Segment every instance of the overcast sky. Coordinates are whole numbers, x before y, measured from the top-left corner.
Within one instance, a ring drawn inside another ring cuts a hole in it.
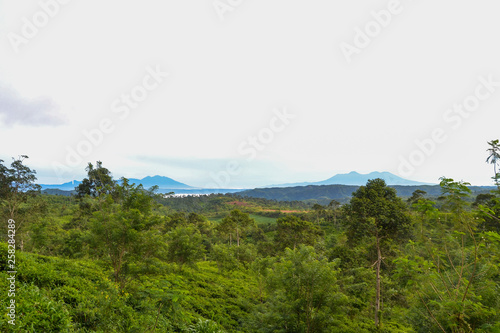
[[[10,162],[12,156],[29,155],[28,165],[37,170],[39,183],[60,183],[84,177],[86,163],[100,160],[118,177],[167,176],[194,186],[249,187],[288,182],[321,181],[338,173],[388,171],[408,179],[436,183],[441,175],[479,185],[491,185],[492,167],[485,163],[487,142],[500,137],[500,57],[498,1],[432,0],[347,1],[317,0],[174,0],[115,1],[77,0],[0,0],[0,159]]]

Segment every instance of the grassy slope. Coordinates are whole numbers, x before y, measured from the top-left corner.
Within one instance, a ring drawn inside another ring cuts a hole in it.
[[[249,214],[250,218],[254,219],[255,220],[257,224],[275,224],[277,219],[275,218],[267,217],[253,214]],[[217,223],[217,224],[221,222],[223,218],[221,217],[219,218],[211,218],[210,220],[213,222]]]
[[[191,321],[201,317],[209,319],[216,318],[230,332],[236,332],[257,294],[254,280],[243,271],[232,272],[230,276],[219,273],[214,262],[200,262],[197,269],[186,267],[181,271],[170,265],[159,263],[156,274],[142,276],[140,280],[133,280],[126,291],[120,292],[117,285],[110,280],[111,272],[103,269],[99,263],[88,260],[69,260],[26,253],[17,252],[17,288],[16,299],[17,308],[16,327],[7,324],[6,311],[2,311],[2,319],[0,323],[0,331],[5,332],[143,332],[146,327],[152,327],[156,324],[157,331],[177,331]],[[0,243],[0,267],[4,268],[6,264],[6,244]],[[6,271],[2,270],[0,274],[0,290],[8,291]],[[5,291],[1,293],[0,306],[5,309],[10,299]]]

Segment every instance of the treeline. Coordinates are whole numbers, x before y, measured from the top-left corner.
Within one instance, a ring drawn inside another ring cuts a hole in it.
[[[226,194],[214,194],[191,196],[182,197],[170,196],[160,197],[156,200],[161,204],[174,210],[189,213],[195,213],[213,215],[211,214],[227,213],[228,206],[232,202],[239,202],[244,201],[245,205],[241,208],[248,211],[259,212],[267,210],[307,210],[314,204],[301,201],[280,201],[269,199],[254,197],[245,197],[231,192]]]
[[[342,203],[348,203],[352,196],[352,193],[358,190],[360,186],[350,185],[310,185],[308,186],[303,186],[279,188],[267,188],[247,190],[237,193],[241,196],[249,198],[264,198],[269,200],[286,201],[290,201],[306,203],[327,205],[332,200],[336,200]],[[399,185],[391,185],[390,187],[395,189],[399,197],[409,198],[416,191],[425,191],[427,197],[439,197],[441,193],[441,189],[439,185],[406,186]],[[481,186],[470,186],[472,193],[476,195],[489,193],[495,187]]]

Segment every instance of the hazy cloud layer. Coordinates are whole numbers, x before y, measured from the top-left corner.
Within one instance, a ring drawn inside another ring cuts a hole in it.
[[[225,166],[229,159],[205,158],[175,158],[156,156],[151,156],[139,155],[137,156],[130,156],[131,159],[140,162],[151,164],[157,164],[162,165],[167,167],[171,167],[182,168],[188,170],[206,171],[207,170],[216,170]]]
[[[29,99],[23,98],[20,94],[10,87],[0,85],[0,123],[1,123],[7,126],[19,125],[38,126],[57,126],[66,123],[66,118],[60,113],[57,105],[50,99],[45,97],[34,99]]]

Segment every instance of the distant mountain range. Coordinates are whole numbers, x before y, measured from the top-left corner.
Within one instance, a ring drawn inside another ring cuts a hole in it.
[[[238,195],[252,197],[281,201],[301,201],[314,200],[322,204],[327,204],[332,200],[336,200],[342,203],[348,202],[352,195],[360,186],[354,185],[309,185],[307,186],[273,188],[260,188],[238,192]],[[426,192],[428,197],[437,197],[441,195],[442,191],[440,185],[388,185],[397,191],[398,196],[403,197],[410,197],[415,190],[421,190]],[[473,195],[477,195],[483,193],[489,193],[497,187],[492,186],[470,186]]]
[[[381,178],[385,180],[388,185],[394,186],[398,185],[409,186],[435,185],[404,179],[388,172],[374,172],[367,174],[361,174],[354,171],[346,174],[338,174],[328,179],[322,181],[314,182],[291,183],[285,184],[264,186],[264,188],[284,188],[329,185],[360,186],[366,184],[369,179]],[[173,191],[178,194],[200,194],[238,192],[246,190],[244,189],[215,189],[197,188],[177,181],[171,178],[157,175],[152,177],[150,176],[140,179],[132,178],[129,179],[130,183],[141,184],[146,188],[158,185],[159,189],[158,193],[164,193]],[[51,184],[42,184],[42,189],[47,193],[60,193],[55,190],[64,191],[73,191],[82,182],[75,180],[67,183],[57,185]],[[348,189],[348,194],[352,193],[352,189]]]
[[[422,185],[436,185],[404,179],[389,172],[372,172],[368,174],[361,174],[354,171],[346,174],[338,174],[328,179],[322,181],[314,182],[289,183],[285,184],[273,185],[266,186],[263,188],[272,188],[305,186],[316,185],[350,185],[359,186],[366,185],[367,180],[379,178],[384,179],[387,185],[421,186]]]
[[[67,191],[71,191],[75,190],[75,187],[79,185],[82,181],[73,180],[73,181],[61,184],[40,184],[42,188],[42,190],[56,190]]]
[[[168,177],[160,176],[157,175],[152,177],[150,176],[140,179],[130,178],[129,181],[130,183],[134,183],[137,185],[142,184],[144,188],[149,188],[156,185],[159,186],[159,189],[193,189],[193,187],[177,181]]]
[[[148,176],[142,179],[130,178],[129,181],[131,184],[134,183],[137,185],[142,184],[144,188],[149,188],[153,186],[158,185],[160,190],[181,190],[194,189],[193,187],[179,182],[167,177],[157,175],[152,177]],[[75,190],[75,187],[79,185],[81,181],[74,180],[63,184],[55,185],[51,184],[51,185],[42,184],[42,190],[52,190],[56,189],[66,191],[71,191]]]

